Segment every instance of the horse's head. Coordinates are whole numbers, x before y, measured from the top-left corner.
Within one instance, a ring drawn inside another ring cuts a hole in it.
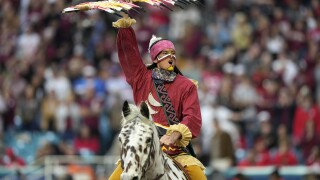
[[[121,131],[119,135],[119,139],[121,144],[121,160],[123,172],[120,179],[126,180],[141,179],[144,175],[150,164],[150,161],[154,159],[155,153],[155,147],[159,147],[159,143],[155,142],[156,138],[158,138],[153,122],[150,118],[148,107],[144,101],[139,108],[125,101],[123,105],[122,114],[123,114],[122,127]]]

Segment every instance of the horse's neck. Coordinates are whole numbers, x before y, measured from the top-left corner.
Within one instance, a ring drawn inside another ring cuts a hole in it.
[[[160,141],[157,133],[155,133],[154,140],[154,146],[156,149],[154,156],[153,162],[151,162],[151,166],[149,168],[147,172],[148,173],[148,177],[153,177],[149,179],[158,179],[160,175],[161,176],[161,180],[165,179],[164,176],[165,178],[166,169],[164,165],[165,165],[165,156],[166,156],[162,150],[161,149],[160,145]],[[154,132],[158,132],[157,131],[157,129],[155,127],[153,128]]]
[[[183,171],[178,168],[174,161],[160,149],[159,156],[156,157],[153,165],[150,167],[149,172],[153,172],[147,177],[151,177],[150,179],[169,180],[175,179],[178,180],[187,180],[187,178],[184,174]]]
[[[166,180],[177,179],[181,180],[186,179],[186,178],[181,170],[178,168],[177,167],[171,158],[170,158],[164,153],[160,147],[160,142],[158,138],[156,141],[155,139],[155,147],[158,147],[155,153],[154,160],[154,161],[149,168],[147,172],[147,177],[150,177],[150,179],[157,179]]]
[[[149,179],[158,179],[165,180],[166,175],[165,177],[166,172],[165,163],[166,163],[165,160],[164,156],[165,156],[162,151],[160,147],[156,152],[155,156],[154,161],[151,165],[148,170],[148,177],[152,177]]]

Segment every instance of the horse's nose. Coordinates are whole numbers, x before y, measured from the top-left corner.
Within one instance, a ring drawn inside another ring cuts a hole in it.
[[[138,176],[136,176],[131,179],[133,180],[138,180]]]

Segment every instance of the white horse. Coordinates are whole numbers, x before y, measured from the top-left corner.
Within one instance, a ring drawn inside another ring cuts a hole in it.
[[[149,114],[148,106],[143,102],[139,108],[125,101],[123,105],[122,114],[123,115],[122,128],[119,137],[121,145],[121,153],[120,155],[123,172],[121,176],[121,180],[141,180],[139,179],[148,180],[187,180],[188,178],[180,168],[175,164],[173,160],[169,157],[161,150],[159,136],[156,127]]]

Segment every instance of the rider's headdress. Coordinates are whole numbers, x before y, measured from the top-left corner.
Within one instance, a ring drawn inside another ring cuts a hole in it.
[[[159,62],[157,58],[156,58],[158,54],[162,51],[166,49],[171,49],[175,50],[174,44],[170,41],[162,38],[160,37],[156,37],[154,34],[150,40],[149,44],[149,48],[148,49],[151,56],[152,61],[155,63]]]

